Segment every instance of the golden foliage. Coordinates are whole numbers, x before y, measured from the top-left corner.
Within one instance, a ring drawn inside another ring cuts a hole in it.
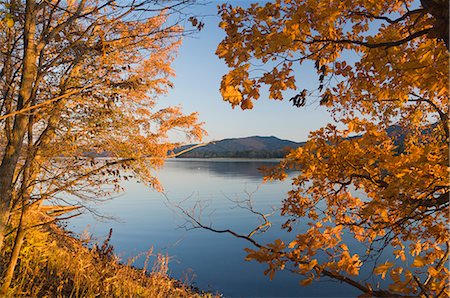
[[[167,257],[160,255],[153,255],[151,250],[146,254],[147,262],[149,257],[155,260],[153,267],[150,271],[131,267],[132,264],[124,265],[118,263],[119,259],[111,253],[107,254],[102,253],[101,249],[89,249],[92,243],[87,239],[80,240],[76,239],[65,231],[54,225],[36,229],[27,234],[26,240],[21,251],[20,262],[16,269],[16,274],[11,286],[6,295],[16,297],[132,297],[215,297],[210,293],[201,294],[178,281],[167,276]],[[7,257],[0,260],[0,268],[5,267]],[[6,256],[9,254],[10,246],[5,249]]]
[[[174,74],[171,65],[181,41],[183,28],[168,21],[170,9],[153,10],[140,19],[134,14],[134,9],[146,9],[147,2],[118,5],[113,2],[81,1],[51,2],[36,6],[31,3],[15,2],[11,4],[5,3],[3,9],[11,12],[7,16],[17,20],[13,27],[0,33],[2,72],[8,79],[0,82],[2,93],[0,115],[1,135],[0,150],[8,153],[2,160],[3,164],[12,163],[10,170],[0,169],[7,179],[0,181],[0,187],[9,191],[15,187],[9,181],[23,181],[30,192],[37,187],[44,191],[39,195],[47,199],[66,188],[72,188],[91,179],[88,183],[92,185],[100,185],[105,182],[117,182],[124,171],[138,175],[152,186],[158,187],[158,183],[151,171],[161,166],[171,150],[180,145],[170,140],[170,134],[176,129],[181,141],[200,140],[205,133],[196,113],[184,115],[180,107],[155,108],[159,96],[166,93],[172,86],[170,79]],[[59,182],[37,183],[28,177],[15,177],[11,169],[17,169],[16,173],[21,176],[32,164],[36,176],[43,175],[39,181],[58,177]],[[100,167],[90,158],[86,158],[86,153],[93,155],[103,153],[115,161],[108,164],[100,163]],[[33,29],[35,34],[22,42],[22,36],[29,26]],[[64,157],[68,168],[62,170],[62,163],[55,164],[54,159]],[[2,206],[10,204],[11,197],[4,197],[1,202]],[[19,11],[30,11],[23,18],[19,16]],[[26,59],[22,56],[29,50]]]
[[[289,218],[283,227],[297,234],[287,247],[269,246],[250,252],[248,258],[267,263],[271,273],[288,265],[308,277],[300,283],[307,285],[320,276],[335,278],[356,287],[370,296],[412,294],[426,297],[450,294],[446,286],[448,271],[445,265],[449,257],[449,150],[448,1],[322,1],[278,0],[262,4],[253,4],[246,8],[223,5],[219,8],[222,19],[221,26],[227,34],[215,52],[232,70],[222,78],[221,90],[224,100],[243,109],[251,108],[253,101],[258,99],[260,86],[268,85],[271,99],[283,99],[283,91],[296,89],[296,80],[303,77],[296,71],[304,64],[313,63],[318,76],[319,85],[316,90],[304,90],[292,99],[297,106],[303,105],[310,95],[320,99],[343,129],[330,124],[311,133],[305,146],[290,152],[278,168],[271,171],[266,179],[287,179],[287,170],[294,169],[300,172],[292,180],[293,187],[282,204],[282,214]],[[364,266],[369,267],[379,257],[388,259],[384,264],[377,263],[374,273],[383,279],[390,277],[389,289],[381,289],[375,284],[365,284],[356,277]],[[354,247],[343,240],[349,235],[366,248],[366,253],[350,254]],[[310,225],[306,231],[298,231],[295,222],[306,222]],[[264,63],[264,71],[249,66]],[[382,252],[392,248],[392,257]],[[240,96],[229,96],[229,89]]]
[[[196,113],[184,115],[180,107],[155,108],[158,98],[172,87],[170,80],[173,75],[171,64],[181,41],[184,29],[170,20],[172,3],[155,8],[152,1],[132,1],[118,4],[114,1],[47,1],[40,3],[33,1],[5,1],[0,4],[0,30],[0,166],[0,254],[6,234],[17,232],[17,249],[23,240],[24,232],[36,223],[26,222],[30,212],[38,210],[43,201],[59,200],[62,196],[65,204],[83,205],[88,200],[101,200],[122,189],[119,183],[135,175],[153,188],[162,189],[153,173],[179,144],[171,140],[170,134],[176,130],[182,142],[200,140],[205,133]],[[19,251],[15,249],[2,283],[2,292],[7,291]],[[10,219],[19,215],[23,218],[17,227]],[[107,159],[95,158],[102,153]]]

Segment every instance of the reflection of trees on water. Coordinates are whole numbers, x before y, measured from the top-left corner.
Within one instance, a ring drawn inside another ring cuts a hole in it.
[[[191,159],[179,159],[175,160],[171,160],[167,162],[167,166],[173,166],[188,171],[206,171],[215,176],[224,177],[238,177],[255,180],[260,180],[264,177],[259,169],[262,167],[273,167],[278,164],[278,160],[227,160],[209,159],[205,160]]]

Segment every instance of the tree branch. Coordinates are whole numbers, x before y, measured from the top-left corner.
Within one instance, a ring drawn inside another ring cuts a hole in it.
[[[348,44],[360,45],[369,48],[387,48],[401,45],[414,39],[427,34],[434,28],[430,27],[416,32],[400,40],[387,42],[373,43],[366,42],[357,40],[343,39],[331,39],[327,38],[319,39],[314,39],[314,38],[310,41],[295,40],[293,41],[301,42],[306,44],[323,43]]]
[[[352,15],[360,16],[364,16],[370,18],[379,20],[383,20],[391,24],[394,24],[402,21],[411,16],[415,14],[421,14],[425,13],[425,9],[422,8],[409,11],[400,17],[395,19],[392,19],[388,17],[375,15],[369,12],[351,11],[350,10],[349,16],[354,16]]]
[[[35,105],[30,106],[8,114],[1,116],[0,115],[0,120],[4,120],[4,119],[20,114],[22,114],[29,111],[43,107],[57,101],[68,97],[69,96],[79,93],[79,92],[87,89],[96,84],[93,83],[86,85],[83,87],[76,89],[72,89],[72,91],[70,91],[64,94],[51,99],[45,101]]]
[[[291,254],[281,251],[275,251],[271,248],[259,243],[250,236],[253,234],[245,235],[241,234],[229,229],[216,229],[208,225],[203,224],[200,219],[195,217],[194,214],[187,211],[177,204],[176,208],[180,210],[183,215],[187,217],[188,221],[192,226],[194,228],[200,228],[221,234],[229,234],[237,238],[245,240],[259,249],[263,249],[276,254],[297,264],[310,264],[306,261],[300,261]],[[393,292],[382,290],[374,290],[370,287],[363,285],[357,281],[339,273],[328,270],[317,265],[313,267],[319,275],[323,275],[348,284],[360,290],[364,293],[370,294],[375,297],[411,297],[393,293]]]

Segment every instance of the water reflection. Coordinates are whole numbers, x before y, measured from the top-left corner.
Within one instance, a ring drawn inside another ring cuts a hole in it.
[[[251,245],[229,235],[217,234],[204,230],[185,230],[180,228],[184,222],[180,215],[172,210],[161,194],[147,188],[141,183],[130,181],[123,185],[126,191],[122,196],[101,206],[103,212],[121,219],[121,221],[96,222],[89,214],[72,220],[67,227],[80,233],[90,224],[89,230],[99,237],[106,236],[111,226],[113,230],[112,244],[123,260],[148,250],[152,245],[157,252],[167,253],[171,258],[169,265],[171,276],[180,279],[195,275],[194,284],[203,289],[221,292],[226,297],[341,297],[357,296],[358,292],[348,286],[323,280],[308,287],[299,287],[298,282],[303,278],[284,271],[276,275],[272,282],[262,274],[267,266],[252,262],[244,261],[246,254],[243,249]],[[286,193],[291,188],[290,181],[268,183],[261,185],[261,174],[257,169],[263,165],[276,165],[277,161],[249,161],[176,159],[168,161],[163,169],[157,174],[164,187],[166,194],[173,204],[182,203],[184,207],[189,208],[198,200],[208,201],[209,207],[204,213],[203,220],[219,229],[231,228],[240,233],[246,233],[259,223],[258,218],[247,211],[239,208],[229,199],[244,199],[250,194],[257,210],[267,213],[271,211],[273,206],[279,206]],[[265,242],[278,238],[293,237],[280,229],[283,219],[277,213],[272,219],[273,227],[269,232],[259,236],[258,241]],[[142,266],[144,260],[140,260],[135,265]],[[307,229],[305,225],[298,229]]]
[[[260,160],[244,159],[240,160],[232,159],[209,159],[181,158],[174,160],[168,160],[166,163],[171,167],[173,163],[177,163],[182,170],[188,172],[188,171],[195,172],[199,171],[206,172],[210,175],[212,175],[223,178],[234,177],[232,178],[238,177],[248,179],[256,180],[260,181],[263,176],[259,169],[262,167],[275,167],[280,161],[276,159]]]

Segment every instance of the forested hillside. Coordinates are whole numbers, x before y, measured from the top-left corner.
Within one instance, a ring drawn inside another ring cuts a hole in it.
[[[205,146],[194,149],[179,156],[182,158],[250,158],[282,158],[291,150],[301,146],[305,143],[299,143],[287,140],[283,140],[273,136],[268,137],[252,136],[253,137],[239,138],[234,138],[226,139],[211,143]],[[175,153],[188,148],[193,145],[187,145],[189,146],[184,146],[175,151]]]

